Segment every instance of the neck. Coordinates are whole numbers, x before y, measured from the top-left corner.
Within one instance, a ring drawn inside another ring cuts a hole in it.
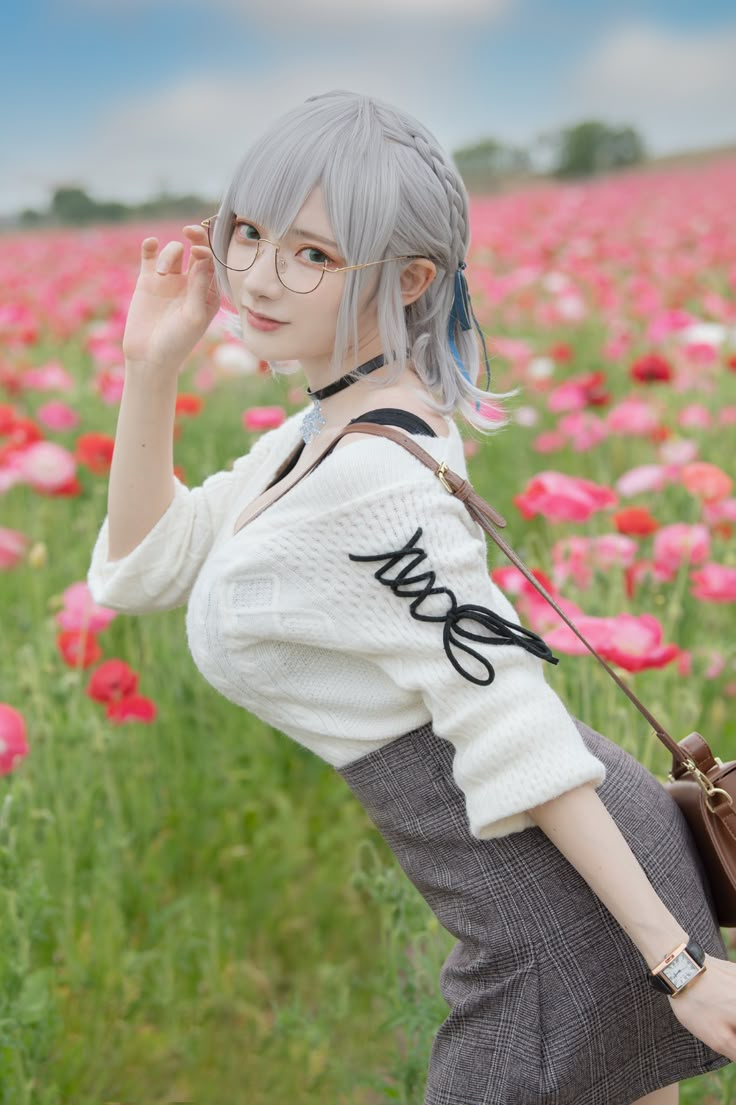
[[[412,363],[405,359],[400,359],[401,371],[395,383],[387,387],[380,387],[395,369],[395,365],[384,365],[364,377],[359,378],[331,396],[319,400],[319,408],[326,422],[325,428],[340,428],[353,418],[377,406],[390,405],[410,388],[426,390],[420,380]],[[315,371],[315,366],[302,364],[310,391],[316,391],[336,381],[351,370],[352,365],[346,364],[337,376],[329,374],[329,369],[323,366],[322,372]],[[367,347],[359,351],[358,364],[364,364],[380,354],[382,350],[379,344],[374,350]]]

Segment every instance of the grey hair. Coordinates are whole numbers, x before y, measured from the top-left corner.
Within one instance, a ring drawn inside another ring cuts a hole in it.
[[[437,270],[435,278],[415,302],[405,306],[401,298],[400,273],[413,262],[400,261],[347,272],[337,323],[331,370],[333,378],[340,376],[351,348],[353,372],[358,365],[358,309],[363,291],[379,276],[369,302],[376,300],[379,334],[389,371],[385,382],[366,378],[366,386],[388,386],[400,378],[407,353],[431,396],[426,403],[443,416],[458,410],[480,433],[492,434],[510,424],[498,400],[517,395],[518,391],[495,393],[475,387],[481,365],[478,331],[454,325],[454,344],[470,378],[463,375],[452,354],[448,330],[458,264],[465,259],[470,240],[468,193],[454,163],[427,128],[410,115],[374,97],[337,89],[309,99],[277,119],[252,145],[242,159],[223,198],[213,230],[214,252],[225,257],[233,216],[245,213],[279,240],[286,234],[314,187],[320,184],[334,236],[346,264],[359,264],[402,255],[419,255],[433,260]],[[220,292],[232,301],[226,268],[216,261],[216,276]],[[236,314],[226,321],[227,330],[242,339],[243,331]],[[490,399],[496,418],[488,418],[481,412]],[[270,369],[278,373],[278,361]]]

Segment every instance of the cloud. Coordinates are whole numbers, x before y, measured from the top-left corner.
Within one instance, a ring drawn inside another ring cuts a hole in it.
[[[418,19],[425,21],[491,23],[506,15],[515,8],[519,0],[311,0],[307,3],[303,0],[207,0],[207,10],[218,9],[233,17],[283,29],[314,29],[315,25],[328,19],[332,28],[349,27],[357,23],[375,23],[376,18],[387,17],[396,20]],[[128,14],[145,6],[149,11],[152,6],[179,8],[183,5],[198,8],[205,7],[201,0],[118,0],[118,8]],[[108,0],[73,0],[75,9],[89,13],[112,12],[116,7]],[[66,6],[70,0],[62,0]]]
[[[736,120],[733,106],[736,102],[736,24],[700,31],[689,29],[675,30],[637,22],[613,27],[571,75],[569,87],[570,98],[577,106],[577,118],[581,116],[581,104],[587,117],[597,113],[638,124],[645,138],[650,134],[652,151],[662,153],[688,146],[699,146],[736,140]]]
[[[384,49],[379,72],[371,61],[347,57],[342,63],[331,64],[329,81],[317,75],[309,58],[301,66],[292,60],[251,76],[203,73],[192,75],[161,89],[157,95],[141,93],[101,110],[93,123],[80,135],[54,147],[53,154],[40,143],[15,152],[13,171],[4,173],[0,185],[0,211],[13,212],[25,206],[47,206],[55,187],[76,182],[97,199],[144,200],[163,188],[178,194],[193,191],[218,202],[235,168],[251,141],[275,118],[312,95],[337,87],[373,95],[396,104],[426,122],[442,143],[445,137],[433,125],[433,118],[446,119],[443,93],[433,80],[443,47],[440,39],[434,46],[425,43],[422,70],[402,63],[403,54],[398,45]]]

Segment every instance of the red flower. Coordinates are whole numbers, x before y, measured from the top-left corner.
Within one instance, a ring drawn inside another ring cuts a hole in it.
[[[618,532],[625,535],[635,537],[646,536],[656,531],[659,527],[659,523],[646,508],[630,507],[616,513],[611,517]]]
[[[674,373],[671,365],[664,357],[653,353],[644,356],[635,361],[630,369],[630,374],[633,380],[641,383],[670,382],[673,378]]]
[[[657,444],[665,441],[672,436],[672,432],[670,428],[663,424],[660,424],[650,430],[646,436],[652,443]]]
[[[110,470],[114,446],[114,439],[108,435],[94,431],[78,436],[75,447],[75,458],[80,464],[84,464],[93,474],[105,474]]]
[[[35,488],[39,494],[50,494],[56,497],[62,496],[67,497],[73,497],[82,494],[84,489],[77,476],[75,475],[68,481],[55,487],[52,492],[46,492],[41,488]]]
[[[730,372],[736,372],[736,355],[731,355],[726,360],[726,366]]]
[[[94,633],[77,630],[63,630],[57,636],[57,647],[65,663],[71,667],[88,668],[102,658],[103,652]]]
[[[549,355],[556,363],[567,363],[572,359],[573,353],[572,348],[566,343],[557,343],[550,348]]]
[[[203,404],[203,399],[199,396],[189,393],[183,393],[177,396],[174,414],[188,416],[200,414]]]
[[[156,716],[156,706],[151,700],[139,695],[131,695],[118,701],[109,702],[106,709],[106,715],[109,720],[119,723],[138,720],[147,722],[153,720]]]
[[[180,465],[173,465],[173,473],[184,485],[187,482],[185,477],[184,468]]]
[[[602,371],[595,371],[582,378],[581,382],[583,385],[587,406],[604,406],[610,403],[611,398],[610,393],[605,389],[606,379],[606,374]]]
[[[8,431],[5,435],[6,439],[0,447],[0,467],[4,464],[12,453],[17,452],[32,444],[44,440],[43,432],[39,426],[30,418],[23,416],[17,416],[13,421]]]
[[[15,425],[17,416],[13,407],[9,404],[0,404],[0,436],[5,436],[10,433]]]
[[[137,692],[138,676],[123,660],[111,659],[102,663],[91,676],[86,692],[89,697],[96,701],[103,702],[115,701],[132,696]]]

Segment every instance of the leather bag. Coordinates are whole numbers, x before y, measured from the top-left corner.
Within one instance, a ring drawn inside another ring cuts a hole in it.
[[[517,568],[555,610],[598,661],[651,725],[654,733],[672,754],[672,768],[665,787],[679,806],[689,826],[709,882],[719,924],[724,927],[736,927],[736,761],[722,762],[701,734],[693,731],[677,743],[579,631],[497,531],[506,526],[506,521],[487,501],[477,494],[469,482],[435,459],[409,436],[394,427],[367,422],[352,422],[339,432],[301,478],[321,461],[322,457],[347,433],[356,432],[387,437],[406,448],[419,460],[432,470],[447,491],[463,502],[469,513]]]

